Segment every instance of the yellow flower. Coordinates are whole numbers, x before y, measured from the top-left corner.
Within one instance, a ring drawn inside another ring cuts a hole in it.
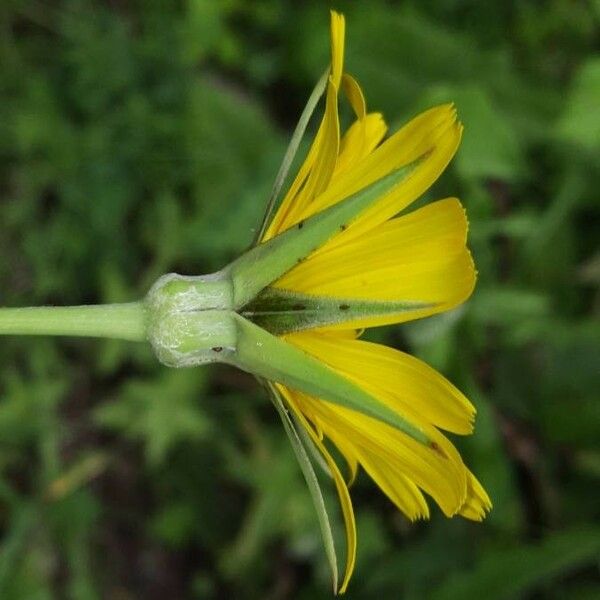
[[[472,433],[475,408],[458,389],[422,361],[394,349],[357,339],[363,328],[420,318],[451,309],[466,300],[474,289],[476,274],[466,243],[467,220],[461,204],[455,197],[441,200],[414,211],[397,216],[433,184],[451,160],[459,145],[462,129],[452,105],[440,105],[419,115],[385,141],[386,126],[381,114],[367,112],[364,97],[356,80],[343,72],[345,22],[342,15],[331,12],[332,63],[326,94],[325,112],[309,153],[261,241],[266,241],[324,209],[344,199],[403,166],[419,161],[408,177],[270,287],[306,296],[404,302],[411,308],[395,313],[355,318],[329,326],[285,334],[284,339],[343,375],[424,433],[430,441],[428,445],[373,417],[299,392],[280,384],[275,385],[289,408],[327,461],[339,494],[347,531],[347,555],[345,575],[339,592],[344,593],[354,567],[356,548],[356,527],[347,484],[326,445],[326,439],[333,443],[348,463],[351,482],[360,465],[393,503],[412,521],[430,516],[424,493],[434,499],[445,515],[481,520],[492,506],[485,490],[464,464],[456,449],[440,430],[461,434]],[[337,97],[342,89],[357,118],[341,136]]]

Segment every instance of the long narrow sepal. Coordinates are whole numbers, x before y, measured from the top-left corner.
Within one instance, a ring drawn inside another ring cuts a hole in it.
[[[288,173],[296,154],[311,117],[326,88],[330,71],[328,68],[320,78],[312,92],[302,113],[293,134],[276,177],[262,221],[254,240],[254,244],[257,244],[262,238],[269,224],[271,216]]]
[[[282,422],[305,479],[310,492],[317,515],[326,554],[332,575],[334,594],[338,589],[338,564],[331,524],[319,482],[311,462],[304,440],[285,407],[283,401],[274,385],[268,382],[269,394]]]
[[[224,273],[232,280],[233,288],[234,309],[240,309],[251,300],[263,289],[277,279],[343,229],[365,210],[409,176],[422,159],[416,161],[393,172],[356,193],[290,228],[274,238],[251,249],[224,269]]]
[[[240,314],[276,336],[318,327],[330,326],[351,321],[358,322],[362,319],[403,313],[431,308],[434,304],[412,301],[379,301],[309,295],[281,289],[268,287],[242,309]]]
[[[299,421],[295,415],[290,413],[290,415],[297,431],[301,438],[304,446],[312,460],[317,464],[323,473],[332,480],[334,477],[326,461],[314,443],[306,430]]]
[[[359,412],[384,422],[397,429],[424,445],[432,447],[433,443],[423,431],[410,423],[358,386],[302,350],[260,328],[242,317],[236,314],[236,345],[235,350],[222,353],[222,360],[268,380],[280,383],[299,391]]]

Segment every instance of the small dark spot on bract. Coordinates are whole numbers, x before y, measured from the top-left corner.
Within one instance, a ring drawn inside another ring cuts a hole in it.
[[[345,311],[350,309],[350,305],[346,304],[341,304],[340,306],[339,304],[339,309]]]
[[[340,224],[340,229],[341,231],[345,231],[347,227],[347,225],[343,224],[341,226]]]
[[[298,229],[302,229],[304,225],[304,221],[300,221],[297,226],[298,226]]]
[[[217,353],[222,351],[223,349],[223,347],[217,346],[218,347],[214,347],[213,346],[212,351],[217,352]]]
[[[305,310],[306,306],[300,303],[295,303],[297,304],[292,305],[292,309],[295,310]]]

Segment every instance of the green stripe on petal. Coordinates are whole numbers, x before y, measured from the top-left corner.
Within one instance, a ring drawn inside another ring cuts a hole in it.
[[[251,321],[275,335],[279,335],[348,322],[356,322],[362,319],[400,314],[413,311],[433,308],[436,304],[411,301],[379,301],[309,295],[275,288],[267,288],[242,309],[241,314]]]

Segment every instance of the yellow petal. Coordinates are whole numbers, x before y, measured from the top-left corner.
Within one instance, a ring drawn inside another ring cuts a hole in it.
[[[344,74],[342,78],[342,87],[358,120],[364,119],[366,115],[366,104],[363,93],[358,83],[355,78],[348,74]]]
[[[355,121],[345,133],[341,140],[340,147],[340,152],[332,180],[334,180],[346,171],[355,168],[359,163],[377,147],[385,135],[387,127],[381,113],[370,113],[362,119]]]
[[[440,374],[421,360],[389,347],[361,340],[339,338],[306,332],[287,335],[285,339],[320,360],[378,398],[390,408],[420,427],[427,423],[458,434],[472,433],[475,408],[459,390]]]
[[[342,77],[344,52],[345,20],[342,14],[331,11],[331,69],[327,91],[325,112],[312,145],[306,158],[261,241],[266,241],[296,222],[297,217],[311,202],[314,196],[321,193],[327,186],[335,168],[339,147],[339,123],[337,97]]]
[[[332,10],[330,14],[331,58],[331,79],[337,89],[339,88],[343,70],[344,55],[345,35],[345,19],[343,15]]]
[[[447,516],[452,516],[458,512],[463,505],[466,497],[466,469],[456,449],[439,431],[432,427],[423,427],[426,434],[433,442],[433,446],[426,446],[387,424],[357,412],[295,391],[294,396],[300,410],[323,431],[326,437],[334,440],[342,438],[354,447],[356,456],[367,453],[380,464],[395,470],[405,476],[434,499]]]
[[[340,339],[355,339],[361,336],[365,329],[356,330],[348,329],[333,329],[324,327],[322,328],[317,328],[310,330],[311,333],[320,335],[331,338]]]
[[[464,211],[457,199],[445,199],[384,223],[366,235],[313,254],[274,283],[274,287],[311,295],[342,298],[415,303],[415,308],[394,314],[368,317],[336,325],[335,328],[359,328],[406,321],[445,311],[465,301],[471,294],[477,278],[471,256],[465,245],[468,225]],[[419,308],[418,304],[428,305]]]
[[[284,198],[272,219],[261,241],[264,242],[270,239],[285,229],[290,211],[294,208],[296,199],[300,190],[305,183],[313,167],[317,154],[317,150],[320,144],[319,134],[321,129],[316,136],[304,162],[300,168],[296,176]]]
[[[298,202],[297,193],[306,177],[304,165],[300,172],[305,178],[298,184],[299,176],[292,186],[268,230],[265,240],[360,190],[393,171],[407,165],[420,158],[421,162],[406,180],[397,186],[351,223],[347,229],[322,246],[317,252],[325,251],[338,244],[360,235],[397,214],[427,190],[439,177],[455,153],[460,142],[462,127],[456,120],[456,112],[453,105],[445,104],[428,110],[413,119],[351,169],[345,169],[331,179],[327,188],[310,202]],[[321,142],[318,134],[313,147]],[[355,134],[355,140],[361,138]],[[289,214],[293,208],[293,217]],[[313,166],[307,165],[308,171]]]
[[[287,229],[292,223],[297,222],[298,215],[311,203],[315,195],[320,194],[328,185],[335,169],[340,143],[339,120],[337,102],[337,89],[330,79],[327,90],[325,113],[314,141],[305,161],[275,215],[262,240],[266,241],[281,231]]]
[[[339,497],[346,529],[346,565],[344,577],[338,593],[345,592],[354,568],[356,555],[356,526],[353,509],[347,486],[334,460],[321,440],[307,421],[297,403],[298,393],[278,384],[277,387],[291,410],[308,433],[325,460],[333,477]]]
[[[349,462],[356,465],[357,470],[359,462],[367,473],[377,485],[399,509],[412,521],[422,518],[429,519],[429,510],[426,500],[417,486],[407,477],[388,463],[382,462],[380,456],[371,454],[337,433],[332,428],[329,432],[331,440]],[[353,470],[353,480],[356,475],[356,470]]]
[[[396,469],[391,467],[387,464],[381,462],[379,456],[363,452],[358,459],[365,470],[378,486],[396,506],[400,510],[412,521],[422,518],[425,519],[429,518],[429,508],[423,495],[419,489],[411,480]]]
[[[318,135],[319,141],[316,158],[305,186],[297,197],[292,214],[301,212],[315,196],[319,194],[328,186],[334,171],[339,150],[340,136],[337,100],[337,86],[330,80],[327,91],[325,115]]]
[[[483,487],[473,474],[469,470],[467,482],[467,495],[464,503],[459,512],[460,515],[471,520],[480,521],[484,519],[487,512],[491,511],[492,505],[491,500]]]
[[[308,204],[304,203],[300,211],[296,210],[293,218],[287,218],[273,226],[274,233],[278,233],[360,190],[393,171],[407,165],[420,158],[420,162],[405,180],[379,199],[373,206],[362,214],[343,231],[321,247],[316,252],[325,252],[338,245],[360,236],[397,214],[425,192],[437,179],[454,155],[460,142],[462,127],[456,120],[456,113],[453,105],[444,105],[429,110],[416,117],[390,138],[349,169],[334,175],[326,189]]]
[[[404,184],[399,185],[349,227],[346,233],[363,221],[370,212],[374,211],[378,214],[383,211],[383,215],[376,222],[383,222],[401,210],[421,194],[434,182],[453,156],[460,141],[461,128],[456,121],[456,111],[452,105],[444,105],[429,110],[416,117],[370,154],[353,169],[334,179],[324,193],[320,195],[302,215],[304,219],[360,190],[393,171],[409,164],[420,158],[426,157]]]
[[[334,443],[344,458],[348,466],[349,474],[347,481],[347,486],[350,487],[354,482],[358,473],[359,461],[351,445],[347,443],[344,439],[338,438]]]

